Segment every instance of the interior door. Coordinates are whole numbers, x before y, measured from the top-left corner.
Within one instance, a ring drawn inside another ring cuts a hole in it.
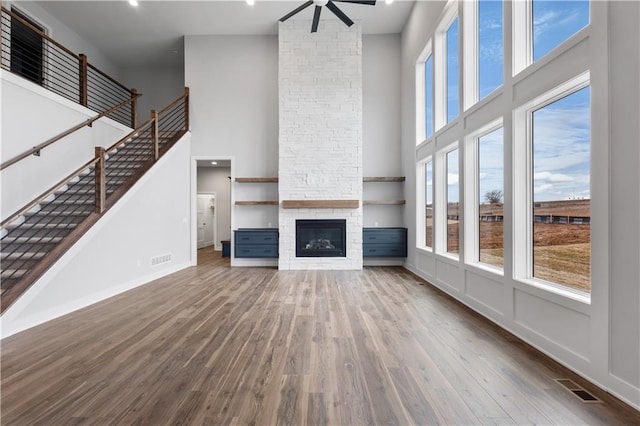
[[[215,194],[197,194],[197,248],[201,248],[214,245],[215,239],[214,225],[215,217]]]

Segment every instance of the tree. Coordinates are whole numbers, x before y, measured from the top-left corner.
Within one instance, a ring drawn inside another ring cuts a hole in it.
[[[497,204],[502,202],[503,195],[503,191],[501,190],[492,190],[485,193],[484,197],[487,202],[491,204]]]

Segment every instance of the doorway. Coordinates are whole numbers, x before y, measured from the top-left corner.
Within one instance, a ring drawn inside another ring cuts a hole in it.
[[[216,201],[216,194],[215,193],[198,193],[197,196],[196,210],[197,220],[197,247],[198,249],[215,245],[216,237],[216,212],[217,208]]]
[[[232,159],[216,157],[193,157],[192,164],[192,264],[196,265],[199,254],[197,250],[202,249],[216,257],[222,257],[222,241],[231,240],[232,218],[232,187],[231,183],[232,171]]]

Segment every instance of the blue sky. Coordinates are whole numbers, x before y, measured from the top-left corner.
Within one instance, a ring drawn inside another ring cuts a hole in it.
[[[479,198],[480,203],[486,203],[484,196],[488,191],[499,190],[504,192],[504,180],[503,143],[503,128],[500,128],[480,138],[479,137],[478,148]]]
[[[533,181],[534,201],[540,201],[561,200],[573,198],[590,198],[590,88],[586,87],[533,113]]]
[[[589,23],[589,1],[582,0],[562,1],[553,0],[549,1],[535,0],[533,3],[533,61],[537,60],[543,56],[569,37],[584,27]]]
[[[489,0],[480,0],[478,9],[479,33],[478,47],[479,45],[479,99],[483,98],[498,87],[503,84],[503,60],[504,56],[503,29],[503,5],[502,1]]]

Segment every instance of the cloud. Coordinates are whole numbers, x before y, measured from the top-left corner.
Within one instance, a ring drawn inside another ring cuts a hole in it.
[[[534,174],[534,181],[548,181],[553,183],[564,182],[573,182],[575,179],[570,176],[559,173],[553,173],[547,171],[543,172],[539,172]]]
[[[450,185],[454,185],[458,184],[459,180],[459,175],[456,173],[448,173],[447,180],[447,184]]]

